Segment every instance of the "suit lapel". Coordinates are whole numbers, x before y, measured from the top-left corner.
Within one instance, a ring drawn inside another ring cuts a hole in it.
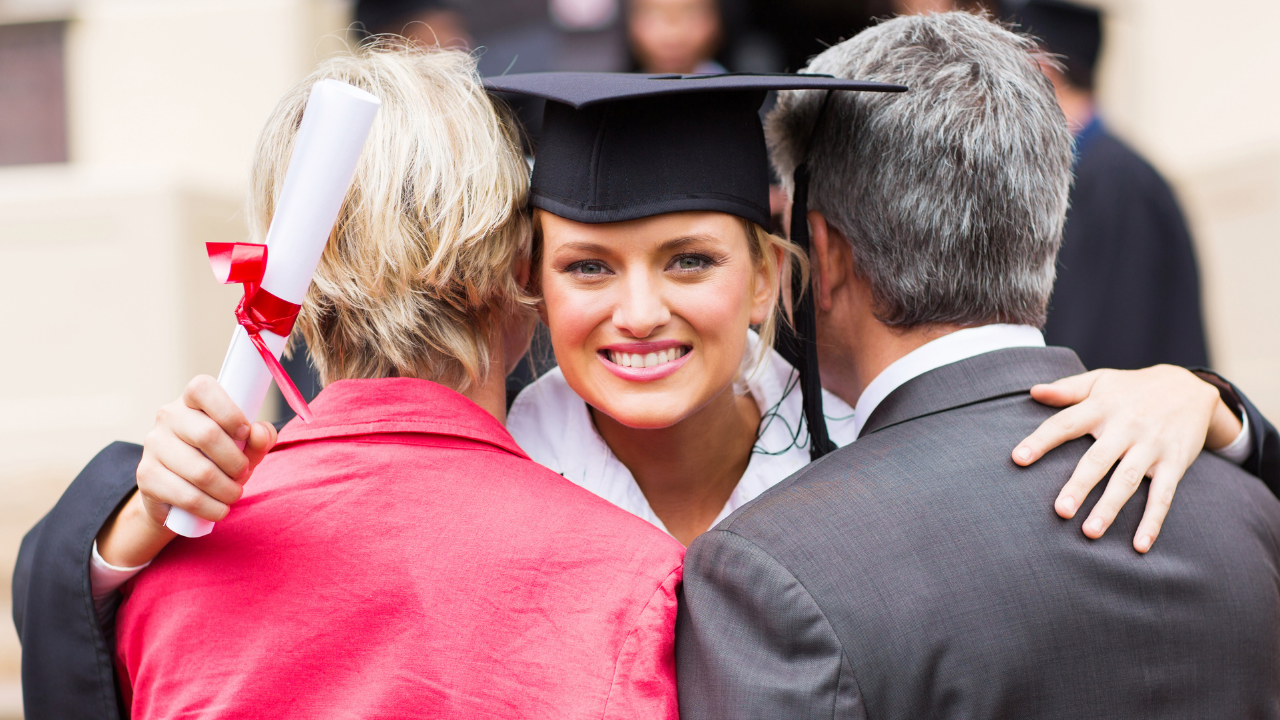
[[[1072,350],[1055,348],[1015,348],[990,352],[947,365],[915,377],[894,390],[877,406],[860,433],[861,437],[891,426],[927,415],[1011,395],[1026,393],[1035,384],[1049,382],[1086,371]]]

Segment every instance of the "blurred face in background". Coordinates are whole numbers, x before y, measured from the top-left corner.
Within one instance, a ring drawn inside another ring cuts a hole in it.
[[[414,15],[406,20],[403,27],[385,31],[402,35],[425,48],[435,47],[466,50],[470,48],[472,41],[467,30],[465,19],[458,12],[447,10],[431,10]]]
[[[698,65],[714,56],[721,37],[721,21],[717,0],[633,0],[630,4],[628,19],[628,31],[633,51],[644,72],[686,74],[694,72]]]

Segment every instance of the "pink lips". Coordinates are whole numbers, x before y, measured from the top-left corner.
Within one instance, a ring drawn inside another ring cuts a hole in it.
[[[629,343],[613,345],[602,348],[596,355],[607,369],[621,379],[640,382],[661,380],[673,374],[687,362],[694,352],[691,348],[681,357],[663,364],[648,368],[626,367],[613,362],[609,359],[604,351],[611,351],[639,354],[655,353],[678,347],[688,347],[683,343],[672,340],[664,341]]]

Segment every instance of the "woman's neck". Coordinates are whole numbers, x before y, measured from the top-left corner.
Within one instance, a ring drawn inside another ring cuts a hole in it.
[[[731,386],[697,413],[671,427],[655,430],[629,428],[593,408],[591,413],[596,426],[612,452],[630,471],[654,511],[674,537],[686,546],[696,537],[710,528],[748,467],[761,417],[760,410],[751,395],[736,396]]]

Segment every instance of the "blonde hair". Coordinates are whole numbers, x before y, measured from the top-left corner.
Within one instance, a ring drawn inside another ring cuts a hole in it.
[[[778,302],[776,297],[774,306],[765,320],[756,330],[760,340],[755,357],[744,363],[744,367],[753,370],[759,367],[768,350],[773,347],[777,332],[779,319],[787,325],[791,325],[789,295],[791,282],[798,282],[807,289],[809,276],[809,265],[808,258],[797,245],[755,223],[744,218],[738,218],[747,240],[751,258],[758,268],[762,268],[766,276],[779,278],[779,298],[786,298],[786,302]],[[540,266],[543,237],[540,216],[545,210],[535,209],[533,213],[533,273],[536,288]],[[777,261],[780,249],[782,262]]]
[[[326,60],[278,103],[259,139],[252,176],[249,213],[250,230],[259,243],[265,237],[282,184],[311,84],[333,77],[371,93],[383,101],[297,322],[323,383],[352,378],[425,377],[463,392],[491,372],[491,352],[501,323],[521,312],[532,322],[531,301],[512,273],[517,262],[530,256],[531,231],[527,212],[528,168],[520,151],[514,119],[485,94],[473,58],[461,51],[416,49],[406,44],[381,39],[361,49]]]
[[[797,245],[751,221],[741,219],[753,259],[758,266],[762,266],[768,276],[779,278],[779,298],[786,299],[780,303],[775,297],[775,304],[765,321],[761,323],[757,331],[760,341],[756,355],[747,365],[753,371],[759,367],[769,349],[775,345],[779,319],[789,327],[791,323],[790,310],[790,288],[792,282],[799,282],[802,288],[808,289],[809,269],[808,258]],[[777,259],[777,250],[781,250],[782,262],[780,266]]]

